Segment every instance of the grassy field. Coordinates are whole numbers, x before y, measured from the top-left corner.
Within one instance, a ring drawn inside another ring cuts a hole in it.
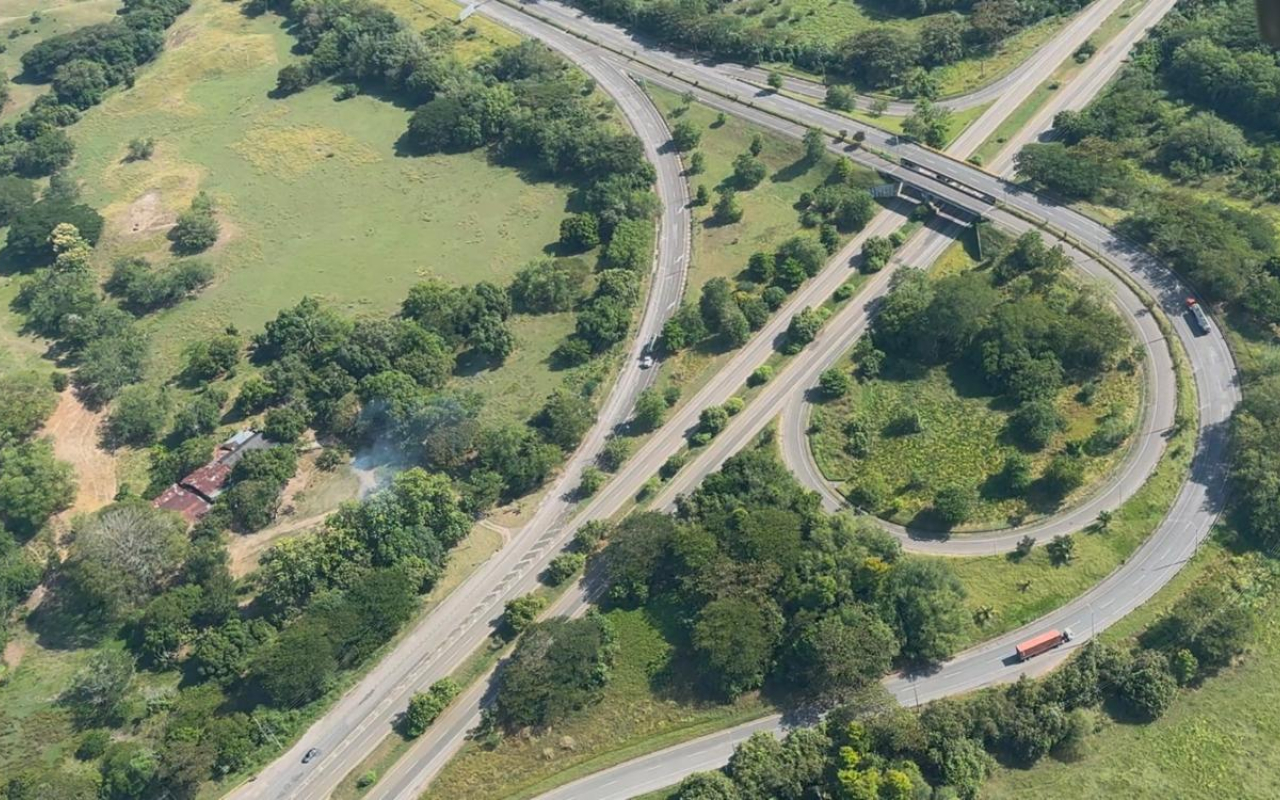
[[[760,156],[770,174],[757,188],[737,194],[744,213],[742,221],[729,225],[710,225],[711,205],[692,209],[693,231],[686,297],[695,300],[702,285],[713,277],[738,278],[754,252],[774,250],[781,242],[803,231],[796,206],[801,195],[823,185],[837,158],[829,154],[819,164],[805,168],[802,143],[770,134],[737,118],[729,116],[722,125],[717,122],[717,112],[697,102],[686,105],[680,95],[650,85],[648,93],[671,126],[682,119],[694,122],[702,132],[698,150],[705,157],[705,173],[689,177],[692,193],[700,183],[711,190],[731,177],[733,159],[747,150],[754,135],[761,135],[765,144]],[[712,376],[728,354],[702,351],[695,348],[663,361],[660,386],[678,386],[687,397]],[[879,182],[872,172],[858,169],[867,186]]]
[[[218,202],[225,235],[207,256],[217,270],[217,280],[199,299],[148,319],[157,346],[155,376],[171,374],[182,346],[231,324],[249,333],[305,295],[316,295],[354,315],[393,312],[412,284],[431,275],[458,284],[487,279],[504,285],[517,269],[557,239],[568,187],[526,182],[518,170],[489,164],[484,153],[413,158],[397,156],[396,141],[405,129],[409,110],[369,96],[335,103],[332,87],[322,85],[282,101],[268,98],[280,65],[291,60],[292,41],[274,16],[246,19],[234,4],[200,0],[169,31],[169,48],[129,91],[117,93],[70,130],[77,143],[76,176],[82,180],[87,201],[102,208],[109,224],[97,257],[103,266],[119,255],[144,254],[160,262],[167,258],[166,228],[199,189],[210,193]],[[468,379],[473,387],[494,399],[496,412],[522,419],[561,379],[546,368],[547,355],[574,323],[568,314],[517,321],[518,348],[505,369]],[[122,163],[126,142],[143,133],[157,139],[157,153],[151,161]]]
[[[37,97],[48,89],[47,85],[12,81],[22,71],[21,56],[43,39],[88,25],[109,21],[123,5],[120,0],[6,0],[0,6],[0,45],[4,45],[4,52],[0,53],[0,71],[10,78],[10,98],[0,117],[4,122],[11,122]]]
[[[446,800],[457,798],[527,798],[574,779],[630,758],[765,714],[771,710],[754,696],[747,696],[728,706],[695,702],[689,695],[689,675],[673,657],[673,648],[664,634],[666,620],[642,610],[608,612],[618,634],[619,650],[611,679],[601,701],[543,734],[508,736],[492,748],[472,741],[446,766],[423,798]]]
[[[1258,615],[1258,637],[1240,665],[1207,680],[1200,688],[1181,692],[1169,710],[1156,723],[1134,725],[1110,722],[1091,740],[1085,757],[1071,764],[1046,759],[1030,770],[998,769],[981,794],[986,800],[1073,795],[1078,797],[1181,798],[1188,800],[1214,800],[1225,797],[1258,800],[1280,796],[1280,751],[1273,745],[1280,731],[1280,606],[1273,599],[1265,601]],[[1219,581],[1232,578],[1226,571],[1238,568],[1218,546],[1210,545],[1186,571],[1195,571],[1194,579]],[[1157,597],[1155,602],[1170,600],[1192,582],[1179,576],[1180,586]]]
[[[900,360],[890,362],[879,378],[858,383],[847,397],[818,404],[813,410],[811,444],[820,469],[833,481],[848,482],[868,473],[883,478],[895,493],[895,507],[888,518],[903,525],[914,522],[929,527],[928,518],[921,518],[939,487],[958,482],[976,483],[980,497],[970,522],[960,530],[999,526],[1033,518],[1050,510],[1024,498],[1007,498],[982,486],[999,474],[1007,457],[1019,451],[1004,432],[1013,406],[1001,398],[992,398],[978,376],[960,364],[925,368]],[[1137,419],[1142,388],[1141,372],[1115,369],[1098,382],[1095,396],[1086,405],[1079,397],[1081,386],[1069,385],[1060,392],[1057,405],[1068,424],[1043,451],[1032,455],[1033,472],[1037,475],[1054,455],[1062,452],[1068,441],[1086,439],[1112,409],[1120,409],[1131,425]],[[876,433],[868,456],[856,459],[847,452],[843,424],[854,415],[866,420]],[[1086,458],[1088,479],[1076,496],[1083,496],[1124,457],[1123,447],[1106,456]],[[969,268],[975,261],[957,245],[947,251],[934,278]],[[922,432],[903,436],[892,430],[892,422],[906,411],[917,411],[923,424]]]

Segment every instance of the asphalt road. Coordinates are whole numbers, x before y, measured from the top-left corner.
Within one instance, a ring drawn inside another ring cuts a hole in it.
[[[887,174],[899,177],[953,204],[980,213],[1015,234],[1031,227],[1022,216],[1045,220],[1124,271],[1162,307],[1187,352],[1197,389],[1199,435],[1188,479],[1160,527],[1126,563],[1089,592],[1030,625],[966,651],[927,675],[895,676],[886,683],[901,702],[913,704],[1017,678],[1029,669],[1041,673],[1068,655],[1070,651],[1147,600],[1177,572],[1211,530],[1225,502],[1228,423],[1239,396],[1238,375],[1226,342],[1216,327],[1206,336],[1196,336],[1183,314],[1183,300],[1192,294],[1169,270],[1138,247],[1078,213],[948,157],[875,130],[850,125],[846,119],[784,97],[758,93],[751,98],[752,110],[708,94],[706,88],[727,95],[741,94],[742,87],[701,65],[660,53],[644,53],[643,63],[632,62],[631,69],[648,79],[663,83],[676,73],[690,82],[684,86],[712,104],[726,102],[738,113],[755,118],[761,108],[790,117],[795,123],[771,117],[769,127],[794,135],[802,124],[833,130],[850,126],[865,132],[868,150],[854,150],[850,156]],[[718,747],[705,748],[702,742],[687,744],[599,773],[544,796],[557,799],[629,797],[654,787],[654,772],[660,773],[663,783],[673,783],[689,772],[723,765],[732,731],[718,737]],[[666,487],[661,503],[692,486],[750,439],[752,410],[761,407],[761,396]],[[1014,644],[1032,634],[1052,627],[1071,627],[1078,633],[1074,644],[1022,666],[1010,658]],[[940,182],[874,154],[878,149],[944,177]],[[1083,268],[1093,259],[1072,245],[1068,251]],[[577,33],[595,38],[595,29],[588,20]],[[841,330],[845,311],[827,328]],[[797,369],[811,361],[797,358],[787,369]],[[877,290],[874,279],[859,297]],[[734,730],[743,739],[751,732],[745,728]],[[860,304],[854,302],[845,309],[856,314]],[[793,377],[783,374],[774,381],[791,382]],[[819,350],[817,341],[806,352]],[[656,463],[642,471],[649,475]]]
[[[506,601],[530,591],[548,562],[558,553],[571,531],[564,527],[583,468],[593,462],[609,433],[628,418],[637,395],[654,380],[654,371],[639,368],[641,349],[657,335],[682,296],[689,256],[690,234],[687,187],[678,155],[664,148],[670,134],[660,114],[618,66],[604,59],[577,52],[571,56],[614,100],[641,140],[658,173],[656,188],[664,209],[658,221],[658,245],[646,306],[628,358],[601,410],[597,422],[574,454],[527,524],[501,550],[451,594],[281,756],[228,796],[236,798],[325,798],[389,733],[413,694],[452,672],[486,640]],[[305,765],[300,762],[306,750],[319,747],[322,756]],[[393,774],[383,782],[392,785]]]
[[[539,519],[454,593],[301,740],[295,749],[267,769],[243,797],[321,797],[381,739],[411,692],[444,675],[483,642],[506,600],[524,593],[580,520],[606,517],[627,504],[647,478],[678,448],[704,406],[724,402],[767,355],[792,314],[806,305],[817,305],[847,277],[833,267],[802,288],[765,330],[735,355],[724,373],[673,416],[568,526],[550,526],[561,515],[539,512]],[[1107,616],[1139,602],[1175,571],[1167,561],[1153,563],[1143,553],[1157,551],[1155,558],[1185,557],[1208,531],[1221,501],[1226,419],[1237,398],[1234,368],[1220,336],[1200,341],[1192,355],[1202,399],[1202,434],[1192,478],[1180,496],[1178,525],[1165,525],[1126,567],[1133,580],[1100,596],[1094,609]],[[931,151],[904,144],[881,132],[866,128],[867,146],[905,157],[989,196],[983,199],[860,150],[848,155],[963,207],[987,214],[997,224],[1015,231],[1028,223],[995,207],[989,198],[999,198],[1022,212],[1055,222],[1147,282],[1161,302],[1176,313],[1183,291],[1162,268],[1099,225]],[[790,115],[804,125],[860,128],[846,119],[781,96],[755,96],[753,110],[708,94],[703,88],[750,98],[752,89],[712,69],[662,53],[644,52],[644,63],[630,62],[628,69],[660,83],[669,71],[699,82],[679,86],[793,136],[803,128],[763,113],[759,108]],[[623,61],[607,49],[552,29],[509,7],[490,3],[481,10],[545,41],[591,71],[614,67],[607,90],[627,94],[617,81]],[[913,694],[951,691],[1015,676],[1018,671],[1000,667],[998,647],[1009,648],[1001,642],[965,654],[931,677],[904,684]],[[901,222],[886,214],[878,217],[864,234],[886,234]],[[326,752],[305,771],[297,768],[303,750],[318,745]],[[690,767],[715,766],[714,756],[692,757],[681,751]],[[639,786],[639,778],[623,769],[621,786]],[[727,452],[696,462],[713,470]],[[383,795],[412,797],[417,779],[402,784],[404,793]],[[861,236],[841,255],[848,260],[860,247]],[[723,433],[707,452],[716,452],[730,438]],[[597,34],[589,20],[579,32],[591,38]],[[672,483],[691,478],[696,470],[687,468]],[[574,797],[605,797],[588,788]],[[1179,318],[1179,336],[1189,336],[1185,323]],[[880,276],[876,276],[859,296],[865,297]],[[666,770],[667,783],[682,776]],[[800,357],[790,367],[812,362]],[[421,763],[444,763],[430,756]],[[1076,610],[1075,603],[1058,614]],[[1104,626],[1111,617],[1097,619]]]

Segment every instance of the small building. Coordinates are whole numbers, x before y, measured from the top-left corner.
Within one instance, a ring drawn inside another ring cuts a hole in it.
[[[152,502],[154,507],[177,512],[191,523],[195,523],[208,512],[214,501],[222,492],[234,466],[249,452],[273,447],[259,431],[245,430],[237,433],[218,446],[212,460],[169,487]]]

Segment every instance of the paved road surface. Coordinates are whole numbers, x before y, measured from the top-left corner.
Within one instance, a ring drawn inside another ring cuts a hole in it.
[[[610,431],[627,419],[638,395],[653,379],[655,372],[638,368],[641,348],[656,337],[681,298],[689,254],[689,218],[687,189],[678,155],[662,149],[670,137],[661,115],[623,72],[612,63],[578,54],[574,58],[614,99],[642,141],[658,172],[657,189],[663,208],[658,230],[658,250],[646,307],[627,362],[601,410],[596,426],[590,431],[536,511],[530,522],[414,629],[399,645],[322,717],[288,751],[229,796],[236,798],[325,798],[392,729],[412,693],[451,673],[487,638],[506,601],[529,591],[547,562],[558,553],[568,533],[561,525],[574,504],[568,499],[580,480],[582,469],[593,461]],[[305,766],[301,756],[311,747],[320,748],[322,756]]]

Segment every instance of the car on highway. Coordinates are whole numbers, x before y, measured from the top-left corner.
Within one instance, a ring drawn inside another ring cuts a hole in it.
[[[1199,303],[1193,298],[1190,297],[1186,299],[1187,311],[1192,320],[1194,329],[1196,329],[1197,335],[1206,335],[1210,333],[1210,322],[1207,315]]]
[[[302,764],[307,764],[319,757],[321,753],[320,749],[314,747],[307,750],[302,759]]]
[[[1027,640],[1017,645],[1015,651],[1018,661],[1024,661],[1053,649],[1072,640],[1072,630],[1068,628],[1061,631],[1051,630]]]

